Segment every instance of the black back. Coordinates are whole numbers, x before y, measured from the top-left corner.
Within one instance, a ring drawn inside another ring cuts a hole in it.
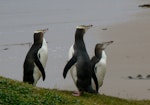
[[[92,93],[98,93],[92,89],[91,84],[92,73],[92,69],[89,56],[88,56],[85,45],[83,38],[83,36],[85,32],[85,30],[83,29],[77,29],[75,35],[74,51],[74,55],[73,56],[70,60],[66,65],[64,69],[63,75],[64,77],[65,78],[68,71],[76,62],[77,78],[77,82],[76,84],[80,92],[81,91],[86,91]]]

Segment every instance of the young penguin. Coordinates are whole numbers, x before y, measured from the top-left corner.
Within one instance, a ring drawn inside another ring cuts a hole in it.
[[[23,70],[24,68],[23,75],[23,82],[26,82],[33,85],[34,86],[36,86],[37,82],[40,78],[42,76],[44,82],[45,78],[45,69],[44,71],[47,62],[48,56],[48,49],[46,41],[44,37],[44,33],[49,29],[44,29],[42,30],[38,30],[34,32],[34,42],[27,54],[23,65]]]
[[[112,41],[108,41],[110,42],[105,42],[96,44],[95,49],[95,56],[92,57],[91,60],[92,69],[96,75],[98,82],[98,89],[97,89],[96,89],[94,81],[92,79],[92,88],[98,91],[99,88],[102,86],[104,78],[106,71],[106,63],[107,57],[104,50],[105,50],[106,47],[112,43],[114,42]]]
[[[68,71],[69,70],[71,70],[71,74],[74,81],[79,91],[80,92],[76,92],[72,95],[76,96],[80,96],[82,92],[86,91],[87,92],[92,93],[96,93],[98,92],[93,89],[92,90],[91,83],[92,74],[92,69],[89,56],[88,56],[85,45],[83,38],[84,35],[87,30],[93,26],[91,25],[86,26],[84,25],[79,25],[81,26],[77,26],[75,36],[75,41],[73,47],[72,45],[69,51],[69,59],[70,59],[66,65],[63,72],[63,76],[65,79]]]

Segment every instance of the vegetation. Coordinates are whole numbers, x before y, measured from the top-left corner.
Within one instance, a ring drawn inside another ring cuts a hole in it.
[[[42,88],[34,87],[28,84],[23,83],[18,81],[16,81],[2,77],[0,77],[0,105],[150,105],[150,100],[141,100],[139,101],[135,100],[131,100],[121,99],[119,98],[102,95],[95,95],[87,93],[86,92],[83,96],[77,97],[72,96],[70,91],[64,91],[53,89],[46,89]]]

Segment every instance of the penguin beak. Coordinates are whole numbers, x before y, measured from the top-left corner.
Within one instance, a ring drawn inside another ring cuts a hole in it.
[[[113,43],[115,41],[107,41],[109,42],[104,42],[102,43],[103,45],[102,49],[104,49],[109,45]]]
[[[46,34],[44,33],[48,31],[48,28],[45,29],[37,30],[33,33],[40,33],[40,32],[44,34]]]
[[[85,27],[85,32],[89,29],[93,27],[93,25],[83,25],[84,29]]]
[[[94,25],[81,25],[77,26],[77,29],[84,29],[85,31],[85,32],[93,26]]]
[[[41,30],[44,35],[46,31],[47,33],[48,29],[48,28]]]

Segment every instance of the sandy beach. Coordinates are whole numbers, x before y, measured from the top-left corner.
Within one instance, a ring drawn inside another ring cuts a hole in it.
[[[150,44],[150,40],[149,42],[150,36],[150,28],[149,30],[150,24],[150,17],[149,13],[150,13],[149,9],[146,11],[142,11],[144,12],[135,15],[135,19],[129,21],[124,23],[111,26],[107,26],[107,30],[101,30],[100,29],[99,34],[103,40],[112,40],[115,42],[106,50],[108,57],[108,69],[104,84],[101,90],[104,94],[116,96],[124,98],[145,99],[149,99],[150,95],[150,90],[149,92],[150,86],[150,80],[131,80],[126,77],[130,76],[134,76],[135,77],[140,74],[144,76],[145,77],[150,74],[149,69],[150,71],[150,55],[149,57],[150,50],[149,48]]]
[[[68,57],[68,51],[74,40],[75,26],[82,24],[92,24],[95,26],[87,32],[84,38],[88,53],[89,53],[90,57],[93,56],[95,44],[100,42],[113,40],[115,42],[107,48],[106,51],[108,57],[107,66],[107,71],[103,85],[100,89],[100,94],[104,94],[118,97],[122,98],[133,99],[150,99],[150,79],[129,79],[128,76],[132,76],[135,77],[140,74],[145,78],[146,76],[150,74],[150,56],[148,55],[150,52],[149,45],[150,47],[150,28],[150,13],[149,8],[141,8],[137,6],[148,2],[150,1],[144,0],[145,1],[137,0],[133,1],[129,0],[114,0],[116,1],[109,0],[93,1],[87,0],[87,5],[83,0],[79,6],[77,1],[73,1],[67,2],[64,0],[61,2],[57,0],[53,1],[45,0],[45,2],[38,0],[36,3],[32,0],[30,4],[26,1],[19,1],[15,0],[13,1],[0,1],[0,15],[1,13],[0,22],[0,38],[0,75],[6,77],[21,81],[22,81],[23,71],[23,63],[28,50],[29,50],[30,46],[28,43],[32,43],[33,39],[33,34],[34,30],[44,28],[49,28],[49,31],[44,35],[48,43],[49,52],[49,56],[46,68],[46,80],[43,82],[41,78],[36,86],[53,89],[69,90],[73,91],[77,89],[76,88],[71,77],[69,72],[66,79],[63,79],[62,75],[63,69],[67,61]],[[37,5],[32,5],[34,3]],[[75,6],[78,5],[78,8]]]

